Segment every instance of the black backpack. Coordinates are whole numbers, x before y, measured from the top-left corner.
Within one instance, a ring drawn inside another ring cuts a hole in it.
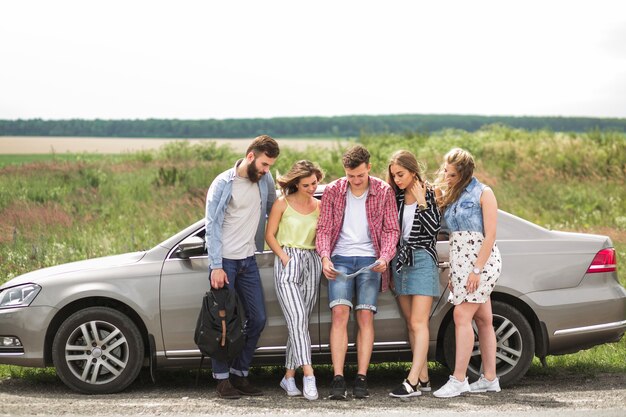
[[[224,288],[218,289],[212,289],[204,295],[195,330],[194,340],[202,354],[201,365],[205,355],[224,362],[229,362],[238,356],[244,346],[246,340],[245,331],[245,312],[234,289]]]

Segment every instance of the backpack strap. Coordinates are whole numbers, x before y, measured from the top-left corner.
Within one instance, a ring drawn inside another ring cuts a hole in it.
[[[221,324],[222,332],[220,346],[224,347],[226,342],[226,334],[227,330],[226,323],[226,310],[225,308],[218,311],[218,314],[221,319]]]
[[[224,347],[226,343],[226,335],[227,331],[226,320],[226,305],[229,294],[229,287],[223,287],[219,289],[212,288],[211,290],[213,293],[219,309],[218,314],[221,320],[221,325],[222,333],[221,337],[220,346]]]
[[[202,352],[200,364],[197,372],[196,381],[196,386],[200,385],[199,384],[199,381],[202,367],[205,356]]]

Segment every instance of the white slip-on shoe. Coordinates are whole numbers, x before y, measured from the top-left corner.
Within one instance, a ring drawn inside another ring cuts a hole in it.
[[[295,382],[295,378],[291,377],[292,378],[286,378],[284,376],[280,383],[280,387],[284,389],[286,392],[288,396],[298,396],[302,394],[302,393],[297,387]]]
[[[465,392],[469,392],[470,388],[467,377],[462,381],[457,380],[453,375],[450,375],[448,382],[442,387],[438,390],[433,393],[434,396],[440,398],[450,398],[458,396]]]
[[[499,378],[497,377],[492,381],[485,378],[482,373],[480,377],[476,382],[470,384],[470,392],[474,393],[495,392],[500,392],[501,390],[499,383]]]
[[[314,400],[318,399],[318,393],[316,385],[316,381],[315,376],[303,376],[303,394],[306,399],[310,400]]]

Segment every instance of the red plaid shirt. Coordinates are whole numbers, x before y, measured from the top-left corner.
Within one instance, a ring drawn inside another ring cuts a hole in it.
[[[370,175],[368,195],[366,201],[366,213],[370,234],[377,258],[384,258],[387,262],[388,268],[382,275],[381,291],[386,291],[389,286],[390,273],[389,265],[395,254],[400,232],[394,192],[387,183]],[[340,232],[342,228],[346,205],[346,195],[349,184],[347,178],[343,177],[326,186],[321,200],[320,213],[317,226],[316,247],[320,257],[330,257],[339,237]]]

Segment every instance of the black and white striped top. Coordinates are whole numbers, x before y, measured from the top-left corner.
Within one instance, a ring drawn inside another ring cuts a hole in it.
[[[399,272],[404,265],[413,265],[413,249],[422,248],[432,257],[435,263],[437,263],[436,243],[436,236],[441,227],[441,213],[436,203],[435,194],[432,189],[427,189],[426,194],[426,200],[428,208],[424,211],[416,210],[408,242],[404,241],[402,235],[399,241],[397,255],[397,271]],[[400,228],[402,229],[402,222],[404,207],[404,191],[400,190],[396,195],[396,199],[399,215]]]

